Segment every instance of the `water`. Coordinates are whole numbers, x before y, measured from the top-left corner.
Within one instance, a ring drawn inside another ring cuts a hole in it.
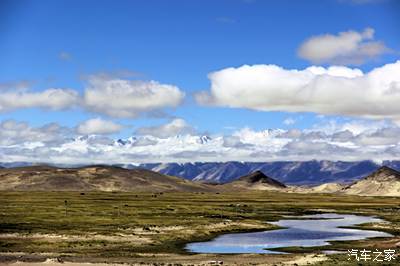
[[[329,245],[329,241],[357,240],[376,237],[391,237],[392,235],[384,232],[365,230],[341,228],[365,223],[376,222],[383,222],[383,220],[374,217],[338,214],[322,214],[302,216],[297,218],[303,218],[294,220],[287,219],[270,223],[286,228],[282,229],[260,232],[225,234],[207,242],[197,242],[188,244],[185,248],[189,251],[197,253],[278,253],[267,249],[282,247],[308,247]]]

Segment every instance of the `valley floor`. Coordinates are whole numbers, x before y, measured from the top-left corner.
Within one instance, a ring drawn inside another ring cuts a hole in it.
[[[328,194],[302,194],[261,191],[234,193],[162,193],[84,192],[0,192],[0,264],[9,265],[62,265],[94,265],[84,263],[94,263],[99,266],[105,263],[124,263],[130,265],[215,265],[222,262],[226,265],[287,265],[315,263],[326,265],[351,265],[355,262],[348,261],[347,249],[367,249],[371,250],[389,248],[400,251],[400,198],[388,197],[365,197]],[[394,234],[393,238],[357,241],[335,242],[328,246],[316,248],[288,248],[291,254],[279,255],[247,254],[233,255],[192,254],[184,250],[185,243],[208,240],[222,233],[277,229],[264,221],[276,221],[288,215],[297,215],[310,214],[320,212],[335,212],[368,215],[376,215],[390,222],[386,223],[361,225],[361,228],[384,231]],[[324,255],[322,250],[339,250],[346,254]]]

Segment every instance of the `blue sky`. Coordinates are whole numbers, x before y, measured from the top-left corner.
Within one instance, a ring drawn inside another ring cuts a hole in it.
[[[192,95],[202,91],[210,91],[212,81],[207,77],[210,73],[230,68],[239,68],[244,65],[275,65],[285,69],[302,70],[311,66],[323,66],[340,65],[351,68],[355,67],[365,72],[399,60],[400,42],[400,2],[388,0],[339,0],[269,1],[255,0],[163,1],[159,0],[133,1],[57,1],[1,0],[0,5],[0,78],[1,90],[14,91],[23,83],[30,92],[41,92],[50,88],[72,89],[82,96],[89,83],[90,77],[102,74],[114,79],[150,81],[176,86],[185,96],[179,104],[170,104],[156,110],[149,108],[134,117],[110,115],[95,108],[69,107],[61,110],[33,104],[0,112],[0,121],[13,120],[26,122],[34,128],[53,122],[66,127],[73,128],[90,119],[99,118],[126,126],[112,132],[111,136],[126,138],[141,128],[165,124],[176,118],[182,119],[198,133],[227,134],[246,127],[256,130],[283,128],[304,130],[329,119],[341,122],[355,119],[353,115],[347,115],[346,111],[319,112],[312,108],[291,111],[287,108],[274,109],[254,108],[246,103],[233,106],[224,99],[217,99],[220,103],[209,105],[199,104]],[[373,37],[366,40],[382,44],[383,48],[378,52],[358,62],[343,63],[329,59],[316,62],[306,56],[299,55],[299,48],[310,38],[327,34],[337,36],[342,32],[351,31],[366,35],[366,29],[373,29]],[[357,119],[365,119],[369,114],[361,114]],[[387,120],[386,117],[379,116],[380,120]]]

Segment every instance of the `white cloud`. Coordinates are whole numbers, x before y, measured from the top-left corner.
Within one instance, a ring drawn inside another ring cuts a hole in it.
[[[105,114],[112,117],[118,117],[133,118],[143,113],[154,111],[169,107],[176,107],[181,103],[184,97],[184,93],[176,86],[166,84],[162,84],[155,81],[135,81],[119,79],[112,79],[92,77],[88,79],[89,85],[84,94],[84,102],[86,107],[90,110],[99,113]]]
[[[26,144],[30,146],[34,146],[39,144],[39,146],[45,145],[51,145],[48,143],[58,143],[63,141],[70,136],[71,130],[54,123],[47,124],[41,127],[31,127],[28,123],[24,122],[20,122],[13,120],[5,120],[0,123],[0,145],[12,146],[16,145],[20,145],[24,146]]]
[[[162,84],[156,81],[144,81],[120,79],[115,75],[126,76],[139,75],[135,72],[123,71],[119,71],[114,73],[100,73],[84,78],[88,81],[88,85],[84,92],[83,98],[76,90],[69,89],[53,88],[41,91],[33,91],[28,89],[29,83],[25,81],[0,83],[0,113],[12,111],[27,108],[41,108],[51,110],[59,110],[68,109],[76,106],[94,112],[107,115],[112,117],[133,118],[143,114],[162,115],[165,108],[174,108],[181,104],[185,96],[184,92],[174,85]]]
[[[289,117],[290,118],[286,118],[283,122],[283,124],[287,125],[287,126],[295,124],[296,122],[294,119]]]
[[[377,119],[391,119],[400,122],[400,61],[371,70],[365,74],[361,70],[344,67],[331,67],[327,68],[311,66],[303,70],[294,69],[290,70],[274,65],[246,65],[236,68],[228,68],[208,74],[211,84],[210,92],[202,92],[194,96],[200,104],[207,104],[237,108],[244,108],[265,111],[308,112],[330,115],[341,115]]]
[[[182,134],[189,134],[194,133],[194,131],[193,127],[186,123],[186,121],[182,119],[178,118],[174,119],[168,123],[158,126],[144,127],[140,128],[135,132],[141,135],[148,135],[155,136],[161,138],[165,138]]]
[[[225,136],[223,139],[223,144],[221,144],[225,147],[232,148],[252,148],[253,145],[251,144],[247,144],[243,143],[240,139],[240,137],[236,136]]]
[[[350,121],[344,124],[336,123],[335,128],[330,121],[326,127],[322,125],[306,129],[293,129],[289,130],[273,129],[256,131],[249,128],[244,128],[225,136],[219,135],[214,135],[207,137],[194,134],[181,134],[167,137],[163,135],[159,136],[142,135],[121,140],[114,140],[106,136],[93,135],[77,136],[73,128],[63,128],[56,124],[50,124],[40,127],[32,127],[26,123],[9,120],[0,123],[0,161],[17,161],[42,162],[75,164],[106,163],[182,162],[195,161],[284,161],[289,160],[300,161],[316,159],[321,160],[337,160],[346,161],[372,159],[378,161],[400,159],[400,127],[393,124],[378,124],[372,121],[369,129],[366,121]]]
[[[318,131],[323,132],[326,134],[332,134],[336,132],[349,131],[356,135],[363,133],[371,133],[383,128],[394,127],[396,125],[388,121],[380,120],[352,120],[343,122],[339,122],[333,119],[329,120],[323,120],[319,123],[313,125],[311,131]]]
[[[6,112],[18,109],[27,108],[31,108],[35,107],[48,109],[53,110],[58,110],[67,109],[72,107],[78,104],[80,100],[79,95],[76,91],[68,89],[51,88],[43,91],[37,92],[30,91],[26,90],[6,90],[0,92],[0,112]]]
[[[77,130],[78,134],[89,135],[94,134],[103,135],[116,133],[120,131],[124,126],[108,120],[104,120],[100,118],[93,118],[95,119],[90,119],[78,125]]]
[[[362,32],[352,31],[341,32],[337,35],[327,34],[314,36],[308,39],[302,44],[298,50],[298,55],[303,58],[317,64],[323,63],[336,64],[361,64],[369,60],[376,58],[381,55],[390,51],[383,42],[378,41],[374,41],[374,29],[368,28]]]

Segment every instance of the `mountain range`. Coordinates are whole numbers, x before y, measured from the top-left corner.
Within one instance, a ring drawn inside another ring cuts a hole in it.
[[[285,184],[292,185],[318,185],[326,183],[342,183],[349,184],[375,171],[384,165],[400,170],[400,161],[384,161],[381,165],[372,161],[345,162],[341,161],[322,161],[312,160],[314,161],[296,162],[225,162],[203,163],[199,162],[195,163],[165,163],[141,164],[138,166],[125,166],[128,167],[135,167],[144,168],[164,174],[176,176],[195,181],[210,183],[227,183],[237,179],[242,176],[258,171]]]
[[[363,196],[400,196],[400,172],[385,166],[381,167],[369,175],[348,185],[333,183],[328,183],[312,187],[308,186],[289,186],[274,179],[259,171],[252,172],[228,183],[220,184],[208,184],[162,174],[144,169],[128,169],[114,166],[96,165],[74,168],[60,168],[43,165],[0,169],[0,191],[124,191],[157,193],[162,192],[235,192],[254,190],[264,190],[291,193],[328,193],[347,194]]]
[[[400,171],[400,161],[385,161],[380,164],[370,161],[345,162],[341,161],[322,161],[312,160],[314,161],[295,162],[297,161],[277,162],[205,162],[183,163],[161,163],[139,164],[119,164],[114,166],[116,166],[128,169],[145,169],[157,172],[161,174],[180,177],[189,180],[207,183],[221,184],[227,183],[254,172],[259,171],[272,178],[287,185],[301,185],[316,186],[328,183],[335,183],[350,184],[370,174],[378,169],[382,166],[386,166]],[[33,163],[23,162],[15,162],[11,163],[0,163],[0,167],[9,168],[14,167],[29,166]],[[81,167],[84,165],[53,165],[57,167]]]

